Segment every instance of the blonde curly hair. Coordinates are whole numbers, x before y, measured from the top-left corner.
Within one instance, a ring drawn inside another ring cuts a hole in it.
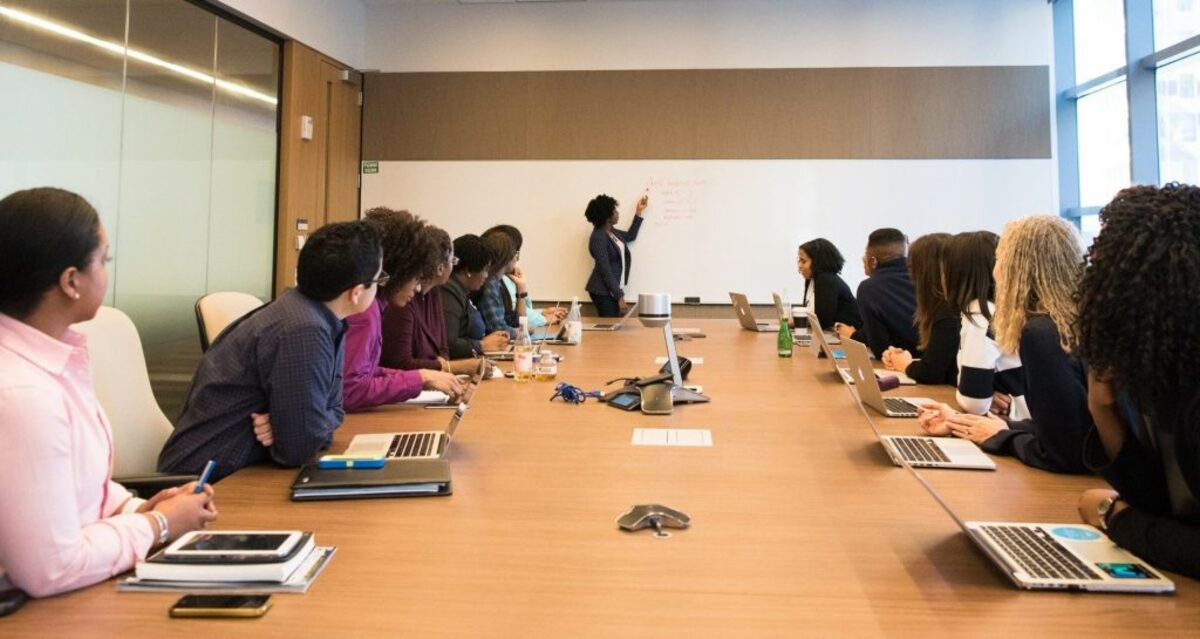
[[[1047,314],[1055,324],[1064,350],[1070,351],[1075,343],[1076,304],[1074,297],[1083,269],[1083,255],[1080,238],[1074,226],[1060,217],[1042,215],[1023,218],[1006,224],[997,248],[995,272],[996,306],[993,322],[996,342],[1004,352],[1017,353],[1021,334],[1030,314]]]

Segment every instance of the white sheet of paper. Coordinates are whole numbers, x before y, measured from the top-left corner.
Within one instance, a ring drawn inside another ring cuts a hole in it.
[[[427,405],[446,404],[449,400],[449,396],[441,391],[433,390],[428,390],[419,392],[417,397],[408,400],[403,403],[408,404]]]
[[[694,364],[704,364],[704,358],[702,357],[686,356]],[[661,365],[667,363],[667,356],[660,356],[655,358],[655,363]]]
[[[673,446],[706,447],[712,446],[711,429],[667,429],[635,428],[633,433],[632,444],[642,446]]]

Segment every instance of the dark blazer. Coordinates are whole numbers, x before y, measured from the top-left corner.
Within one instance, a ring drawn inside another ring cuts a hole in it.
[[[917,354],[918,333],[912,319],[916,311],[915,289],[908,272],[907,259],[901,256],[877,265],[873,273],[858,285],[857,299],[866,339],[855,338],[866,343],[877,358],[889,347],[894,346]]]
[[[1200,521],[1175,514],[1170,498],[1166,465],[1149,432],[1161,433],[1173,431],[1175,435],[1175,455],[1183,483],[1194,499],[1200,494],[1200,437],[1195,424],[1200,420],[1200,392],[1181,400],[1184,409],[1166,407],[1159,411],[1161,418],[1148,420],[1125,392],[1118,394],[1117,410],[1127,428],[1125,442],[1115,459],[1108,458],[1094,429],[1090,431],[1085,441],[1085,462],[1091,470],[1101,475],[1130,505],[1108,521],[1108,535],[1114,542],[1157,567],[1200,579]]]
[[[609,237],[604,227],[595,227],[589,239],[589,253],[596,262],[586,284],[586,291],[593,294],[608,295],[620,300],[623,296],[623,285],[627,284],[631,267],[631,253],[627,244],[636,240],[643,218],[635,215],[632,223],[627,231],[613,228],[612,232],[617,238],[626,243],[624,252],[625,262],[624,281],[620,281],[621,265],[621,255],[616,246]]]
[[[958,376],[957,357],[960,341],[961,315],[944,303],[935,315],[930,330],[929,342],[924,352],[907,367],[905,374],[920,384],[939,384],[956,385]]]
[[[1084,441],[1087,433],[1094,427],[1087,403],[1087,376],[1084,364],[1061,349],[1059,332],[1048,315],[1032,315],[1028,319],[1020,337],[1019,352],[1026,380],[1025,398],[1031,418],[1026,420],[1008,421],[1009,429],[1000,432],[983,442],[981,448],[987,453],[1012,455],[1027,465],[1057,473],[1084,473],[1088,471],[1084,463]]]
[[[462,359],[474,357],[479,347],[478,341],[472,338],[472,305],[469,292],[459,281],[452,276],[445,285],[438,287],[437,293],[440,297],[444,318],[447,345],[450,359]]]
[[[847,284],[835,273],[822,273],[805,282],[804,300],[808,298],[808,289],[813,286],[813,302],[814,310],[824,330],[832,330],[837,322],[851,326],[858,330],[864,328],[857,303]]]

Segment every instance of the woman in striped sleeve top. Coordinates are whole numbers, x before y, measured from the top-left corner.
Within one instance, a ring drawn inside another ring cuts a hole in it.
[[[948,240],[944,250],[943,269],[948,299],[961,315],[959,352],[957,356],[958,376],[956,400],[964,412],[983,416],[990,411],[1016,419],[1028,418],[1028,411],[1025,401],[1025,381],[1018,352],[1003,352],[993,337],[992,323],[995,311],[995,283],[993,275],[999,238],[989,230],[956,234]]]
[[[1008,419],[993,415],[958,414],[945,405],[931,405],[936,409],[923,414],[920,421],[931,434],[951,434],[972,441],[989,453],[1011,455],[1028,465],[1054,472],[1077,473],[1087,472],[1083,464],[1083,440],[1092,423],[1087,404],[1086,374],[1082,363],[1072,355],[1076,309],[1074,296],[1083,265],[1079,236],[1071,224],[1055,216],[1033,216],[1009,223],[998,245],[994,274],[996,301],[992,322],[994,341],[989,338],[987,348],[999,354],[996,378],[1015,370],[1021,375],[1020,387],[1014,391]],[[968,354],[964,351],[960,379],[960,397],[976,389],[963,387],[962,380],[969,379]],[[1003,359],[1015,356],[1016,367],[1001,369]],[[967,333],[964,327],[964,350]]]

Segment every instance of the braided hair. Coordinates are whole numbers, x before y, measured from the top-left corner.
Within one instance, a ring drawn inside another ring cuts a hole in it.
[[[1077,294],[1078,314],[1075,333],[1080,354],[1099,377],[1116,381],[1146,413],[1154,413],[1192,395],[1200,383],[1200,322],[1194,317],[1200,307],[1200,187],[1173,183],[1162,187],[1136,186],[1122,190],[1099,214],[1102,229],[1088,252],[1085,269]]]

